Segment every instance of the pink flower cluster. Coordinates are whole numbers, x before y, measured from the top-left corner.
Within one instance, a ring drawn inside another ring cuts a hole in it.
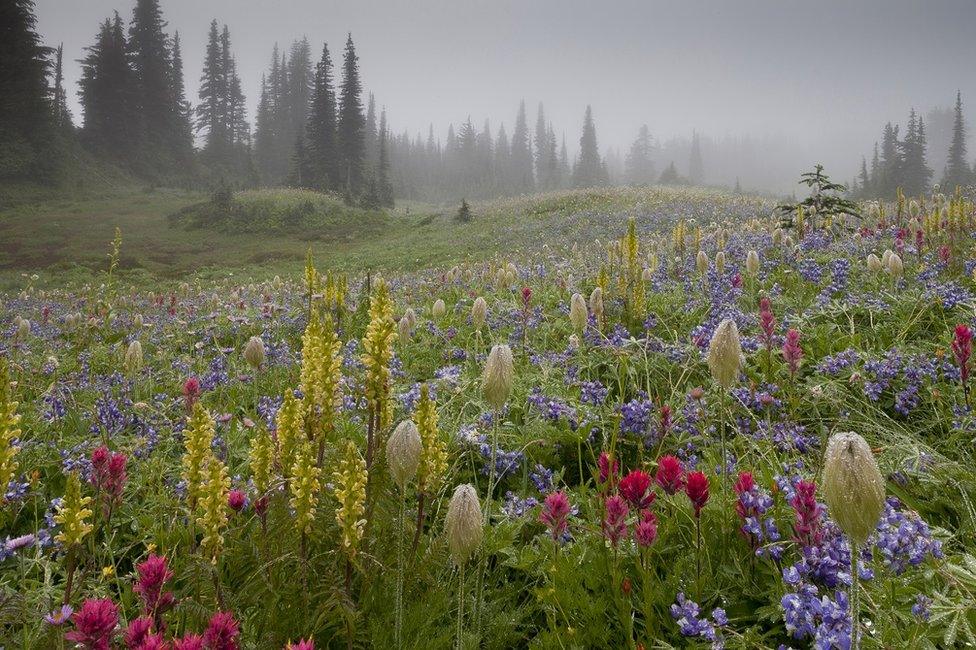
[[[126,472],[127,462],[127,457],[124,453],[112,452],[105,446],[100,446],[93,451],[91,456],[92,470],[91,482],[99,492],[106,514],[121,502],[122,493],[128,477]]]

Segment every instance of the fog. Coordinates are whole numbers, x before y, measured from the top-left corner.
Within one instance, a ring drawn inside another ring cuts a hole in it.
[[[790,192],[792,178],[818,161],[842,181],[852,177],[887,121],[904,123],[911,106],[925,115],[931,108],[951,106],[958,88],[971,106],[976,100],[976,1],[869,0],[697,2],[556,0],[474,2],[459,0],[325,2],[321,0],[162,0],[168,32],[179,31],[182,40],[188,98],[196,101],[209,21],[228,24],[252,123],[263,71],[267,69],[275,42],[286,48],[294,39],[307,35],[317,56],[324,40],[337,58],[348,31],[355,39],[364,86],[387,111],[393,132],[426,133],[430,123],[442,141],[449,123],[491,121],[493,131],[503,121],[510,133],[519,101],[525,99],[531,128],[539,101],[560,137],[564,134],[571,154],[578,141],[585,105],[592,105],[601,152],[626,151],[641,125],[646,123],[657,142],[689,137],[694,130],[710,141],[750,139],[752,149],[770,149],[763,162],[740,161],[751,187]],[[37,0],[38,30],[47,45],[65,44],[65,79],[76,124],[81,118],[75,90],[83,48],[93,42],[99,22],[116,10],[128,21],[134,4],[125,0]],[[706,180],[715,183],[733,183],[727,163],[711,170],[705,146]],[[939,173],[945,161],[931,158],[928,163]]]

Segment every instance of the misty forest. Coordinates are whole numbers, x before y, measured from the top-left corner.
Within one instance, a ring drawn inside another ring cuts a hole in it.
[[[975,5],[967,0],[824,2],[454,2],[210,0],[0,0],[0,648],[115,650],[394,648],[820,649],[976,647],[976,416],[969,384],[976,317]]]

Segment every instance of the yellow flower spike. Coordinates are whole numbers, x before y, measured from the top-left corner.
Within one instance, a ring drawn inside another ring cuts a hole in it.
[[[302,423],[301,405],[290,390],[285,393],[282,405],[279,409],[276,416],[276,430],[278,446],[278,459],[282,474],[287,474],[292,466],[295,450],[299,442],[299,437],[301,433]]]
[[[205,473],[206,479],[200,501],[200,516],[196,521],[203,529],[204,537],[201,543],[201,548],[204,553],[209,556],[212,563],[216,564],[223,546],[223,530],[227,527],[229,513],[228,496],[230,485],[230,480],[226,467],[222,461],[213,454],[209,454]]]
[[[305,416],[310,418],[314,413],[314,407],[320,402],[319,395],[319,368],[321,353],[320,346],[322,338],[322,323],[317,311],[313,309],[303,336],[302,356],[300,374],[300,386],[303,396]]]
[[[109,565],[102,568],[101,574],[103,578],[109,578],[115,575],[115,570],[113,566]]]
[[[291,470],[290,485],[292,496],[289,503],[295,513],[295,526],[299,533],[306,535],[310,533],[315,516],[320,486],[319,478],[321,470],[316,463],[316,455],[311,443],[305,441],[298,448],[294,465]]]
[[[366,521],[362,518],[365,512],[366,486],[368,476],[365,462],[353,441],[349,440],[336,472],[333,476],[335,495],[339,502],[339,506],[336,511],[336,520],[341,530],[343,550],[351,560],[355,557]]]
[[[422,449],[420,463],[418,469],[418,492],[430,494],[436,491],[442,481],[447,469],[447,453],[446,446],[439,436],[436,402],[430,398],[428,386],[424,383],[421,387],[419,402],[414,414],[414,420],[422,441]]]
[[[184,435],[184,443],[185,451],[182,459],[183,471],[182,476],[186,484],[187,494],[191,510],[195,508],[203,490],[205,464],[210,453],[215,427],[214,420],[200,402],[196,402],[186,427]]]
[[[271,470],[274,454],[273,441],[265,426],[261,426],[257,430],[251,441],[249,460],[253,483],[256,491],[259,496],[265,495],[270,486]]]
[[[93,513],[87,506],[93,499],[89,496],[82,496],[80,479],[77,473],[72,472],[68,477],[64,496],[57,507],[54,517],[55,522],[61,526],[61,531],[54,538],[68,548],[81,543],[83,539],[93,528],[88,521]]]
[[[320,401],[317,405],[320,409],[320,427],[316,437],[327,435],[334,430],[336,413],[341,403],[341,393],[342,343],[337,334],[331,316],[326,316],[323,320],[318,348],[319,354],[316,383],[316,393]]]
[[[389,401],[390,381],[389,363],[393,353],[393,344],[398,336],[395,320],[393,316],[393,305],[386,282],[381,278],[377,278],[370,297],[370,322],[362,342],[364,352],[361,358],[366,369],[365,390],[368,408],[375,425],[375,430],[382,430],[389,426],[392,414]]]
[[[14,444],[21,434],[21,430],[18,426],[21,417],[16,411],[19,403],[14,401],[12,387],[10,382],[8,366],[6,360],[0,358],[0,488],[5,492],[8,484],[14,477],[18,468],[18,463],[15,458],[20,448]],[[0,504],[5,499],[0,492]]]

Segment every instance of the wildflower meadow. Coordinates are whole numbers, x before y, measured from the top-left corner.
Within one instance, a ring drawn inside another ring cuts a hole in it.
[[[571,191],[497,203],[529,224],[534,236],[514,247],[502,235],[454,267],[335,269],[309,252],[304,273],[135,281],[119,268],[127,233],[119,231],[93,281],[65,284],[26,275],[0,308],[0,647],[166,650],[257,648],[950,648],[976,645],[976,490],[972,394],[976,205],[960,191],[819,209],[801,204],[780,212],[764,198],[663,187],[648,190]]]

